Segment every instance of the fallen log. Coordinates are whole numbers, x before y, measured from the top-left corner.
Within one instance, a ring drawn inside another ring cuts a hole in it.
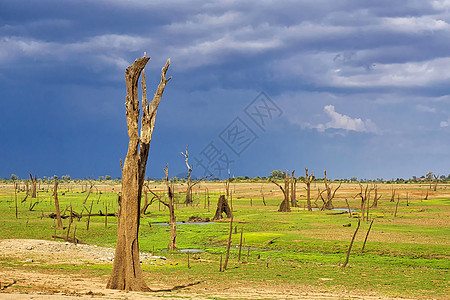
[[[90,217],[95,216],[117,216],[117,213],[108,213],[106,214],[100,211],[99,213],[87,214],[79,214],[75,212],[72,213],[72,217],[80,219],[80,218],[90,216]],[[54,219],[56,218],[56,214],[54,213],[50,213],[48,217]],[[63,219],[70,218],[70,214],[68,215],[62,215],[61,218]]]
[[[327,212],[326,215],[338,215],[347,213],[347,211],[340,211],[336,212]]]

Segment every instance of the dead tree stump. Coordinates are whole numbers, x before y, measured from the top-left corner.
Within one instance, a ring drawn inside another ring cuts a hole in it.
[[[220,195],[219,200],[218,198],[217,208],[215,214],[215,216],[211,219],[214,220],[218,220],[223,218],[223,213],[225,213],[227,218],[230,218],[232,215],[231,209],[225,196],[226,195]]]

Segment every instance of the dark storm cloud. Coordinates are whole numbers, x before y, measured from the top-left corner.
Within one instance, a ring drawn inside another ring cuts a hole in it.
[[[83,136],[91,143],[93,153],[101,152],[102,144],[113,150],[127,142],[125,132],[119,129],[123,124],[123,75],[125,68],[146,51],[152,58],[147,70],[152,89],[159,80],[159,70],[169,56],[172,61],[171,71],[174,77],[166,94],[167,102],[161,109],[158,136],[170,139],[175,155],[189,144],[199,147],[224,126],[260,91],[266,91],[285,110],[283,130],[274,128],[266,137],[293,135],[323,143],[342,155],[355,145],[380,143],[379,154],[385,156],[383,137],[392,134],[405,145],[434,144],[430,132],[441,140],[440,149],[450,150],[448,121],[450,117],[449,101],[450,57],[447,50],[450,46],[450,0],[413,1],[327,1],[137,1],[4,1],[0,2],[0,115],[3,123],[0,132],[15,148],[24,148],[24,141],[15,139],[9,132],[14,128],[22,133],[30,130],[17,117],[25,106],[25,117],[46,137],[53,130],[48,120],[58,123],[59,147],[70,153],[78,149],[76,141],[65,141],[63,132],[67,132],[84,145]],[[161,162],[172,161],[166,149],[153,146],[156,167]],[[255,161],[244,164],[237,172],[245,173],[247,169],[258,165],[257,161],[267,157],[255,150],[250,150]],[[101,142],[88,136],[89,128],[95,128],[95,133],[104,137]],[[103,164],[95,169],[108,169],[107,159],[117,161],[118,157],[103,157]],[[373,154],[368,145],[356,157]],[[14,165],[10,164],[0,176],[12,171]],[[418,138],[405,133],[412,129],[416,131]],[[285,159],[273,159],[274,164],[284,164]],[[7,103],[10,98],[18,98],[16,105]],[[398,153],[406,149],[391,147],[391,151]],[[115,138],[107,139],[115,131],[121,131]],[[295,162],[295,154],[284,155]],[[431,158],[427,162],[432,166],[438,164]],[[109,151],[111,156],[118,155],[119,151]],[[13,156],[14,151],[9,149],[8,155]],[[77,151],[76,157],[85,157]]]

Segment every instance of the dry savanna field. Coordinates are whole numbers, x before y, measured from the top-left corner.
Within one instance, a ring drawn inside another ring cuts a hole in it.
[[[227,194],[225,181],[204,181],[194,186],[192,194],[193,203],[185,206],[186,182],[178,181],[173,183],[177,251],[167,251],[171,232],[168,209],[164,203],[167,199],[166,186],[163,181],[146,181],[142,203],[150,204],[140,218],[139,240],[144,277],[152,292],[128,292],[106,289],[106,284],[111,273],[117,234],[118,195],[122,186],[117,180],[83,181],[63,180],[58,183],[57,195],[64,229],[56,229],[54,181],[37,180],[37,196],[33,199],[27,182],[18,180],[15,187],[12,181],[6,181],[0,185],[0,298],[5,299],[178,299],[419,299],[448,299],[450,279],[450,183],[439,183],[436,190],[427,182],[399,184],[375,183],[342,183],[332,199],[334,209],[322,210],[323,202],[319,195],[325,188],[324,182],[317,180],[311,183],[312,212],[307,210],[305,183],[299,180],[295,189],[297,205],[288,212],[278,212],[284,196],[280,187],[270,181],[235,180],[230,183],[228,202],[232,208],[233,223],[227,218],[211,221],[215,214],[219,196]],[[368,192],[362,217],[361,204],[366,187]],[[327,182],[334,193],[340,182]],[[375,190],[378,203],[374,208]],[[354,237],[350,253],[349,247]]]

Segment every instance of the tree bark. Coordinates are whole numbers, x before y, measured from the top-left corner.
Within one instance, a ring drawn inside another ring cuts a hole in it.
[[[143,274],[140,264],[138,236],[140,221],[140,204],[150,143],[154,127],[157,110],[166,84],[171,78],[166,79],[166,73],[170,64],[169,58],[161,71],[161,80],[152,101],[147,105],[145,73],[142,74],[142,88],[143,92],[142,103],[141,132],[139,137],[139,114],[138,83],[140,75],[150,58],[145,56],[136,60],[133,65],[128,67],[125,73],[125,78],[127,87],[126,108],[127,125],[129,140],[129,145],[122,172],[122,194],[119,212],[118,225],[118,236],[112,273],[107,284],[107,288],[131,291],[150,291],[143,278]]]

